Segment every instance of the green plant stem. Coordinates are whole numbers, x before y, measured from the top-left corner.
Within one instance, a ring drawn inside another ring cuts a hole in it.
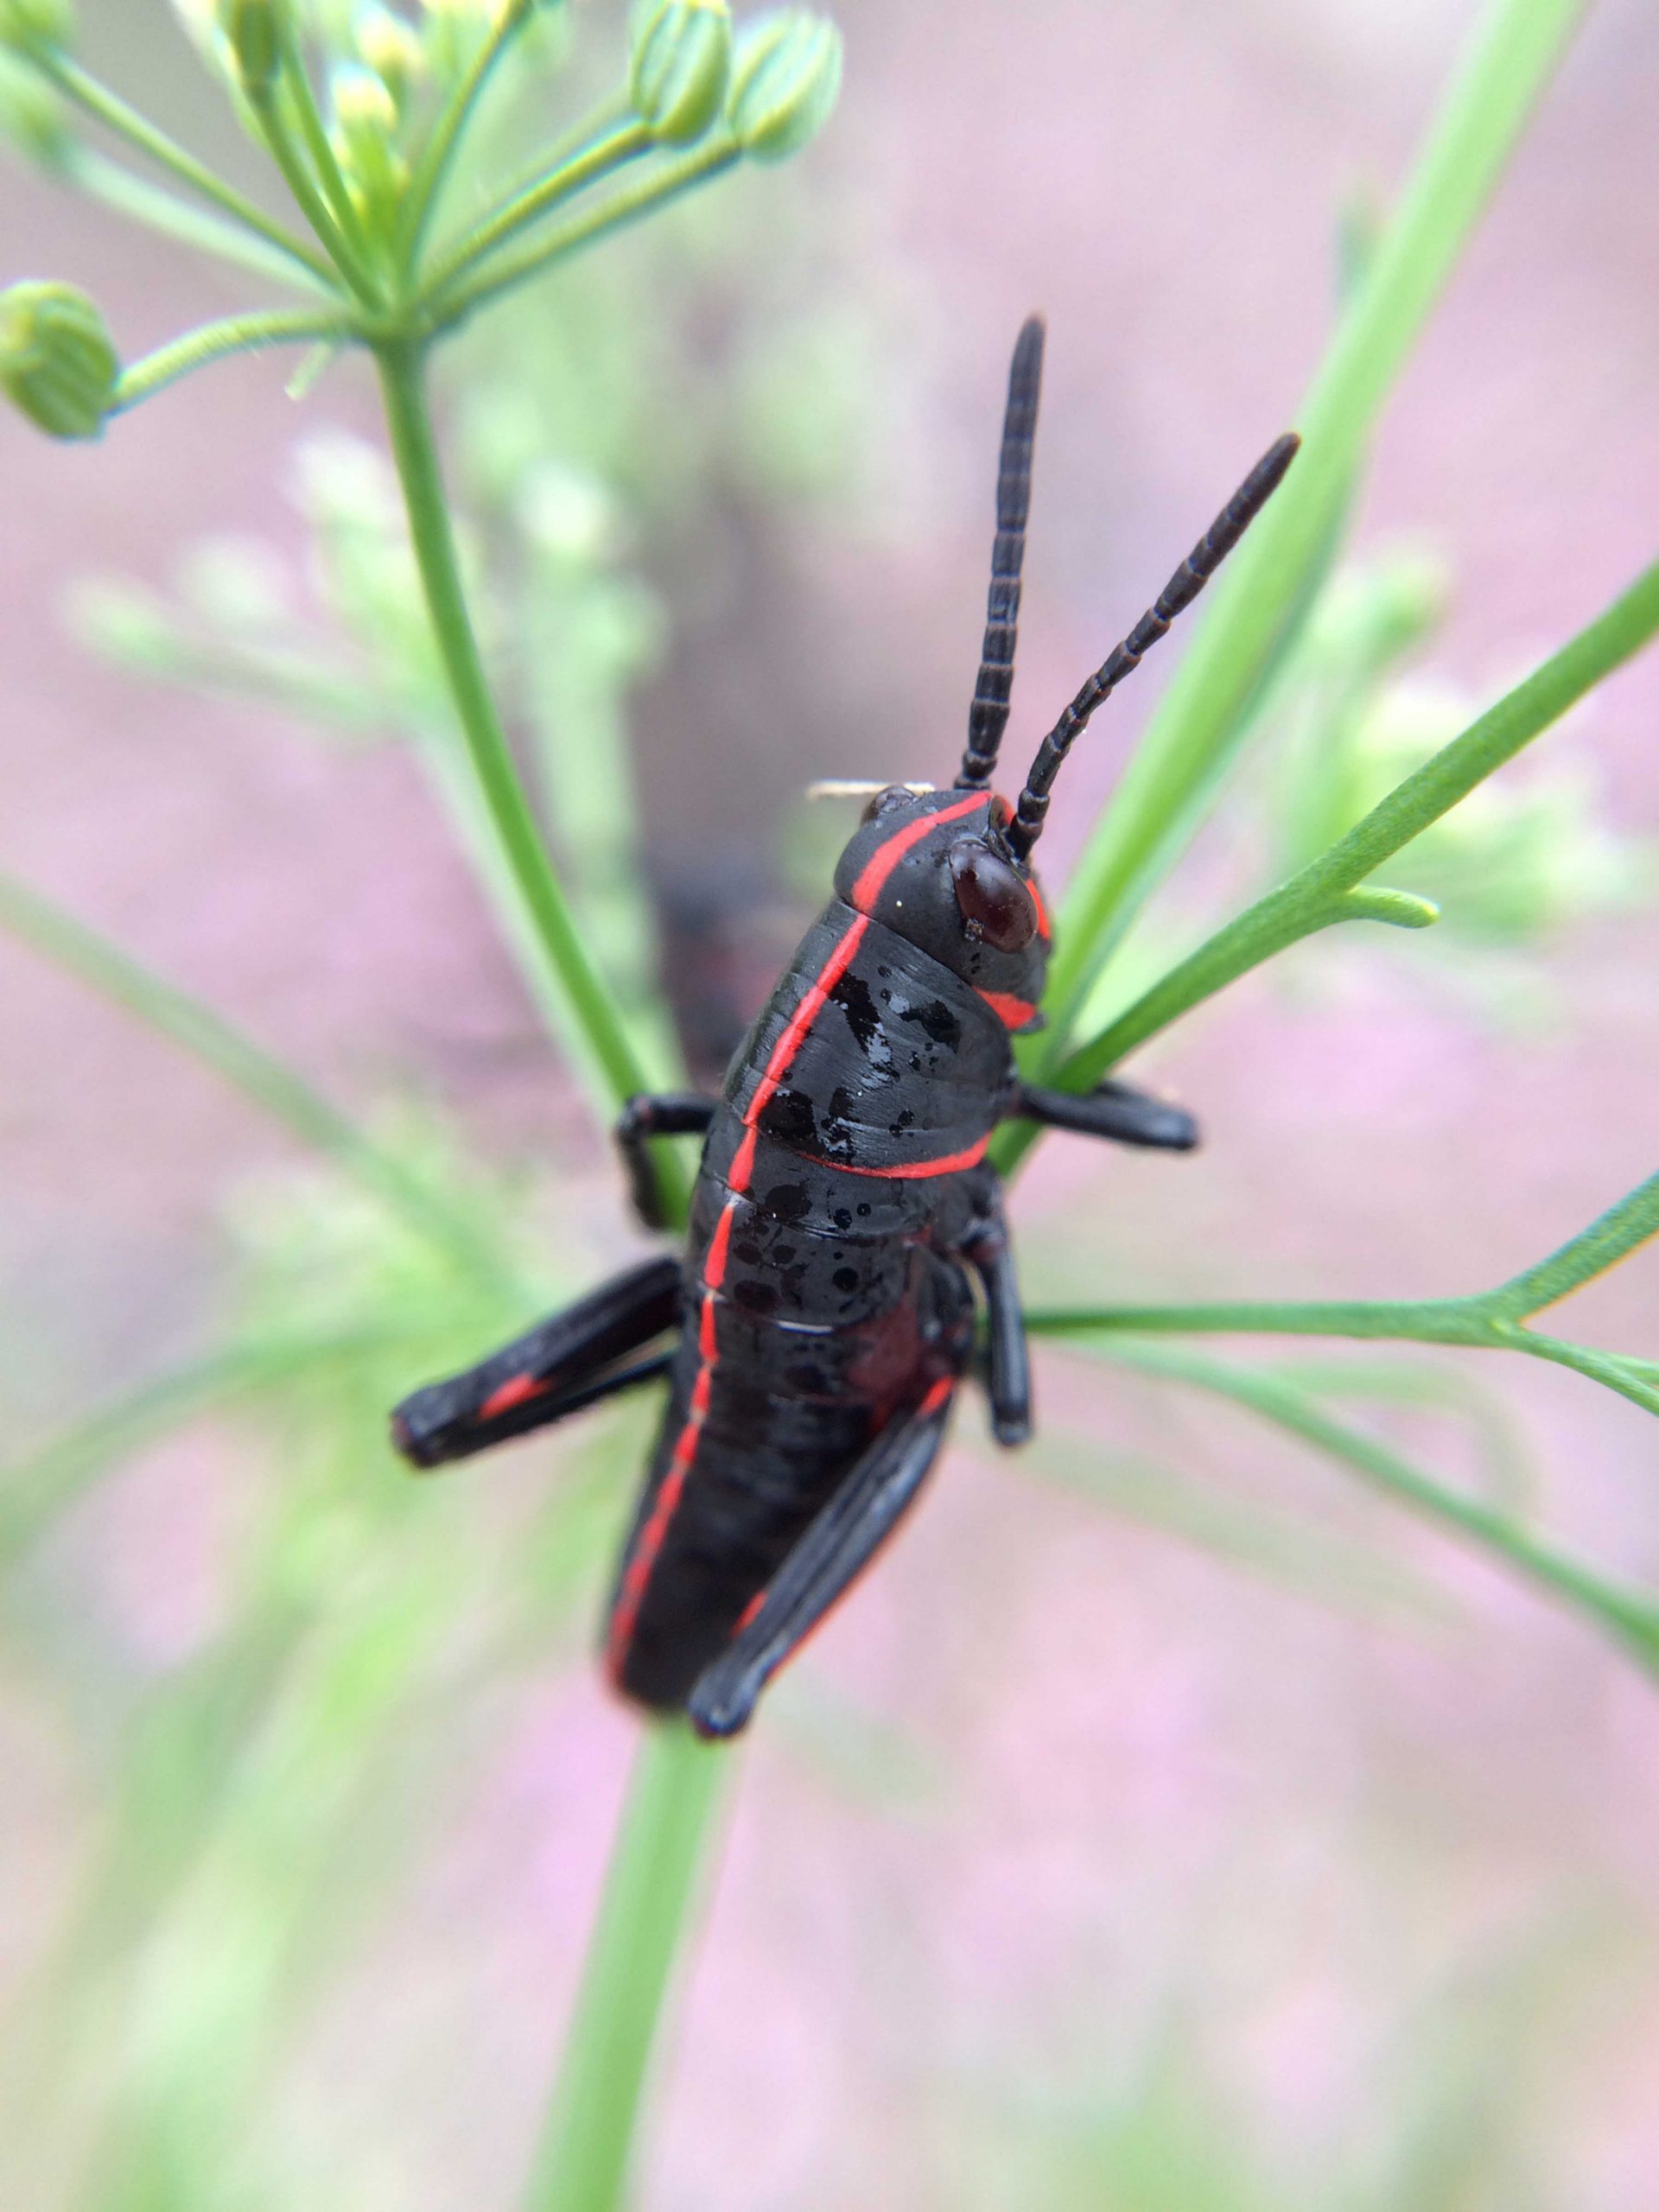
[[[436,120],[420,157],[400,209],[395,250],[402,265],[412,270],[418,260],[425,230],[435,207],[450,163],[462,134],[506,45],[532,11],[532,5],[521,3],[506,9],[497,17],[454,92]]]
[[[436,265],[427,282],[433,295],[440,296],[512,238],[619,167],[650,150],[654,142],[649,128],[636,120],[625,123],[537,179],[531,186],[506,200],[463,236]]]
[[[0,927],[211,1068],[308,1146],[340,1162],[377,1195],[485,1281],[499,1286],[506,1279],[499,1257],[481,1243],[469,1222],[448,1209],[321,1095],[210,1009],[143,967],[125,952],[15,878],[0,872]]]
[[[1612,1581],[1573,1559],[1506,1514],[1461,1496],[1425,1473],[1372,1438],[1328,1414],[1317,1402],[1281,1376],[1260,1370],[1232,1367],[1199,1354],[1160,1344],[1113,1344],[1105,1355],[1125,1365],[1228,1398],[1294,1434],[1422,1516],[1483,1549],[1546,1594],[1563,1601],[1618,1639],[1650,1673],[1659,1673],[1659,1600]]]
[[[67,150],[59,173],[65,182],[121,215],[176,242],[284,285],[298,287],[313,297],[324,285],[332,297],[339,296],[330,271],[323,274],[285,252],[276,250],[238,224],[230,222],[141,176],[92,149],[77,143]]]
[[[67,55],[56,53],[40,60],[41,71],[66,96],[239,223],[333,288],[334,273],[325,258],[246,199]]]
[[[634,114],[631,101],[624,93],[604,100],[539,149],[533,162],[522,168],[501,189],[499,197],[504,205],[534,188],[547,175],[582,153],[603,137],[609,135]]]
[[[556,1001],[568,1009],[566,1030],[601,1118],[610,1119],[624,1099],[650,1086],[607,987],[592,961],[546,853],[492,697],[469,616],[427,402],[423,354],[414,346],[383,346],[376,349],[392,448],[428,611],[475,779],[496,844],[531,920]],[[682,1165],[659,1147],[658,1168],[671,1217],[683,1218],[688,1191]]]
[[[119,379],[111,413],[126,411],[193,371],[231,354],[284,345],[318,341],[339,346],[357,335],[354,326],[340,313],[321,309],[250,313],[214,322],[188,333],[125,367]]]
[[[1402,893],[1361,887],[1363,880],[1522,750],[1614,670],[1647,645],[1659,629],[1659,563],[1656,563],[1596,621],[1395,788],[1328,850],[1215,935],[1161,979],[1097,1036],[1068,1057],[1055,1078],[1063,1089],[1087,1090],[1124,1057],[1199,1003],[1292,944],[1335,924],[1356,918],[1411,923],[1433,918],[1433,910]]]
[[[1227,1301],[1161,1306],[1044,1310],[1027,1314],[1027,1325],[1039,1332],[1076,1335],[1130,1333],[1257,1333],[1401,1340],[1521,1352],[1570,1368],[1609,1388],[1650,1414],[1659,1414],[1659,1363],[1602,1351],[1539,1332],[1525,1325],[1529,1319],[1602,1274],[1659,1233],[1659,1173],[1640,1185],[1551,1255],[1485,1294],[1418,1301]]]
[[[283,83],[291,101],[315,176],[338,226],[360,264],[366,264],[368,245],[361,221],[321,113],[296,33],[292,12],[285,9],[278,12]]]
[[[566,2041],[555,2097],[524,2202],[525,2212],[613,2212],[622,2199],[639,2102],[664,1998],[730,1760],[721,1749],[702,1745],[682,1722],[649,1724],[640,1743]]]
[[[1442,102],[1437,119],[1300,413],[1304,447],[1286,482],[1217,585],[1209,607],[1077,870],[1065,903],[1048,994],[1052,1037],[1032,1064],[1048,1071],[1064,1060],[1074,1020],[1103,956],[1195,830],[1277,632],[1319,553],[1374,423],[1580,18],[1586,0],[1494,0]]]
[[[290,134],[279,95],[279,80],[274,79],[265,85],[248,86],[248,102],[271,156],[296,201],[327,254],[357,298],[372,308],[381,304],[378,286],[352,240],[343,230]]]
[[[691,188],[735,164],[742,156],[735,141],[717,134],[696,151],[663,164],[636,184],[614,194],[518,254],[507,256],[449,291],[431,295],[430,311],[437,324],[455,323],[575,250],[658,208]]]

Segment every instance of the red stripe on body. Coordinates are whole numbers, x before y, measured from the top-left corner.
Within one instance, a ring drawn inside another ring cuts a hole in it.
[[[1052,940],[1052,925],[1043,896],[1034,874],[1026,878],[1026,887],[1032,899],[1038,918],[1039,936],[1046,943]]]
[[[985,793],[979,791],[945,809],[917,818],[893,834],[876,849],[855,882],[849,902],[855,907],[864,911],[879,894],[893,870],[903,855],[937,828],[958,819],[986,805]]]
[[[550,1383],[531,1374],[521,1374],[503,1383],[486,1399],[479,1409],[477,1419],[488,1421],[542,1394],[550,1387]]]
[[[980,988],[977,994],[1007,1029],[1014,1030],[1020,1029],[1033,1018],[1038,1010],[1034,1004],[1011,995]]]
[[[976,1165],[984,1158],[989,1144],[988,1135],[956,1154],[882,1166],[855,1166],[812,1154],[802,1155],[818,1164],[858,1176],[887,1179],[921,1179],[963,1170]]]
[[[692,1465],[709,1403],[719,1352],[715,1308],[726,1270],[734,1211],[748,1192],[758,1141],[756,1123],[787,1073],[810,1027],[852,961],[868,926],[868,917],[861,912],[832,950],[817,977],[804,994],[769,1056],[759,1083],[741,1117],[747,1130],[727,1175],[728,1194],[704,1261],[698,1329],[700,1369],[692,1389],[686,1420],[677,1438],[661,1486],[624,1575],[612,1617],[606,1662],[613,1681],[619,1684],[640,1605]],[[978,794],[903,827],[878,847],[855,882],[851,902],[856,907],[876,897],[900,858],[934,828],[955,821],[984,804],[983,794]],[[969,1157],[898,1170],[858,1169],[860,1173],[923,1175],[943,1173],[954,1165],[969,1165],[984,1153],[982,1142]],[[763,1592],[752,1603],[746,1621],[765,1599]],[[938,1403],[937,1391],[930,1393],[923,1409]]]

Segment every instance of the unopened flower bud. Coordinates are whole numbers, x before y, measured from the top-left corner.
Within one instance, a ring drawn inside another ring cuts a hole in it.
[[[804,9],[788,9],[756,22],[741,44],[734,68],[726,116],[741,146],[751,157],[764,161],[784,159],[807,143],[828,118],[839,90],[842,60],[841,35],[834,23]]]
[[[397,122],[397,108],[391,92],[382,78],[373,70],[346,63],[335,70],[330,79],[332,108],[341,132],[349,143],[371,137],[383,140],[395,133]]]
[[[219,22],[242,85],[251,92],[268,87],[276,76],[281,59],[279,0],[219,0]]]
[[[370,0],[354,14],[352,29],[353,42],[364,64],[378,76],[400,109],[406,104],[411,86],[427,67],[426,48],[414,27],[375,0]]]
[[[86,295],[67,284],[38,282],[16,284],[0,295],[0,389],[45,433],[61,439],[92,439],[100,435],[121,373],[119,361],[99,309]]]
[[[724,97],[730,66],[732,29],[727,0],[664,0],[645,18],[634,43],[630,70],[630,98],[635,111],[659,142],[683,145],[701,137],[715,118]]]
[[[48,52],[66,47],[73,39],[74,24],[70,0],[0,0],[0,46],[27,53]]]
[[[23,158],[47,170],[60,168],[67,159],[74,142],[61,100],[36,72],[0,54],[0,139],[14,147]]]
[[[405,166],[396,143],[398,118],[397,105],[386,83],[373,70],[346,63],[333,72],[330,83],[336,150],[354,195],[361,203],[391,204],[405,180]]]

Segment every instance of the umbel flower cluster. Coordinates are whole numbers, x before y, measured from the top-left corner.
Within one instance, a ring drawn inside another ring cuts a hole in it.
[[[252,310],[194,331],[125,366],[99,309],[84,293],[62,283],[29,280],[0,294],[0,388],[39,428],[59,439],[95,438],[111,418],[189,371],[226,353],[281,344],[404,352],[427,344],[555,261],[744,161],[778,162],[805,145],[834,106],[840,77],[840,39],[833,25],[806,10],[784,9],[734,27],[727,0],[660,0],[638,15],[624,88],[547,149],[538,162],[462,230],[442,233],[440,203],[467,130],[503,57],[518,41],[540,40],[552,65],[565,6],[558,0],[426,0],[416,16],[372,0],[178,0],[194,39],[284,182],[300,224],[276,219],[170,138],[79,64],[70,0],[0,0],[0,123],[27,156],[136,217],[285,284],[305,305]],[[86,140],[86,125],[168,178],[164,187]]]

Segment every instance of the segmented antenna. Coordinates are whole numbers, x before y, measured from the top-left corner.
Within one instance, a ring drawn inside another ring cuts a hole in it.
[[[1033,316],[1023,325],[1013,354],[999,461],[996,528],[981,663],[969,718],[969,739],[955,787],[972,790],[988,784],[1008,717],[1021,588],[1020,582],[1030,494],[1032,455],[1040,387],[1045,329],[1041,317]]]
[[[1174,619],[1194,599],[1280,484],[1299,448],[1300,439],[1293,433],[1278,439],[1253,469],[1149,609],[1074,698],[1039,748],[1005,838],[1018,859],[1026,860],[1041,831],[1054,779],[1071,747],[1096,710],[1167,630]]]

